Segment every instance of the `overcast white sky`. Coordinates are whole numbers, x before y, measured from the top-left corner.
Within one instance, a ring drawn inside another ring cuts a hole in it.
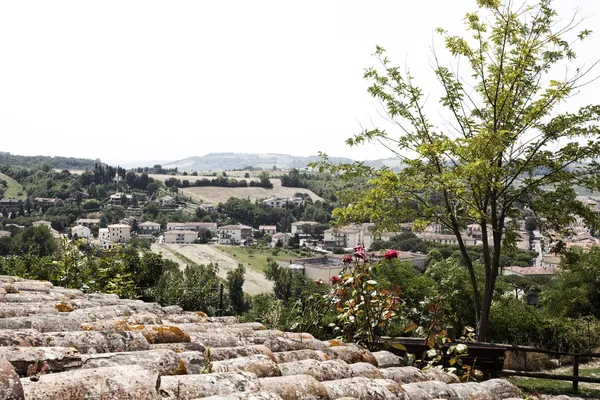
[[[16,154],[77,156],[113,162],[148,160],[172,160],[214,152],[275,152],[306,156],[322,150],[331,155],[365,159],[388,157],[389,153],[375,145],[352,150],[343,141],[360,130],[359,122],[367,126],[381,122],[362,76],[363,69],[375,63],[371,55],[376,44],[383,45],[398,64],[408,63],[427,93],[435,90],[435,80],[429,65],[433,30],[440,25],[458,33],[464,13],[475,9],[475,0],[360,0],[250,1],[246,0],[142,1],[48,1],[0,1],[0,150]],[[588,19],[584,25],[593,29],[600,25],[600,0],[555,0],[561,15],[568,16],[578,7]],[[600,30],[579,53],[583,60],[600,58]],[[577,98],[576,103],[598,102],[598,83],[594,83]],[[437,99],[431,99],[429,104],[435,113]]]

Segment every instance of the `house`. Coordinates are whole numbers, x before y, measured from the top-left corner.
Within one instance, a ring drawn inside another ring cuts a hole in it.
[[[248,226],[242,225],[226,225],[218,228],[217,233],[219,240],[219,244],[240,244],[244,243],[247,239],[252,238],[253,228]]]
[[[454,234],[439,234],[421,233],[417,233],[416,236],[422,240],[429,242],[433,242],[443,244],[456,245],[460,244],[457,238]],[[462,236],[463,243],[467,246],[473,246],[477,245],[480,241],[474,238],[469,237],[466,235]]]
[[[174,206],[176,203],[176,199],[170,196],[165,196],[156,200],[156,201],[159,205],[167,207]]]
[[[276,232],[277,234],[277,229],[275,225],[260,225],[258,229],[265,234],[267,234],[274,235]]]
[[[292,205],[296,207],[300,206],[304,204],[304,199],[299,197],[290,197],[286,198],[273,196],[270,198],[262,201],[264,202],[262,203],[272,208],[286,208]]]
[[[270,247],[276,247],[278,243],[282,243],[280,244],[284,246],[289,246],[294,237],[294,236],[288,233],[277,233],[272,236],[271,244],[270,242]]]
[[[503,270],[505,276],[513,275],[530,278],[537,277],[554,277],[557,272],[557,269],[553,267],[527,267],[512,266],[508,267],[504,267]]]
[[[23,205],[23,201],[20,199],[10,199],[2,198],[4,199],[0,199],[0,210],[4,209],[8,212],[18,212],[21,208]]]
[[[39,221],[35,221],[31,224],[34,226],[39,226],[44,225],[49,227],[50,229],[52,226],[51,222],[43,220],[37,220]]]
[[[198,208],[208,212],[211,212],[216,210],[216,206],[210,203],[203,203],[198,206]]]
[[[110,241],[110,236],[109,229],[107,228],[100,228],[99,231],[99,239],[102,241]]]
[[[114,243],[125,243],[129,242],[131,226],[124,224],[114,224],[112,225],[108,225],[109,236],[109,240]]]
[[[547,254],[542,257],[541,262],[541,267],[555,268],[559,266],[561,261],[561,257],[557,255],[551,254]]]
[[[369,248],[375,237],[368,234],[375,229],[375,224],[371,223],[364,223],[362,224],[354,224],[341,227],[328,229],[324,231],[324,242],[325,246],[334,247],[340,247],[345,248],[354,247],[361,243],[367,249]]]
[[[133,199],[132,195],[125,194],[123,193],[117,192],[109,197],[109,203],[113,205],[123,205],[122,202],[123,196],[127,199],[127,203],[128,203]]]
[[[298,234],[300,235],[307,234],[306,230],[311,228],[309,227],[317,225],[320,223],[313,221],[296,221],[298,222],[293,222],[291,225],[291,234],[293,235]]]
[[[195,232],[207,231],[210,233],[211,237],[213,237],[217,235],[217,223],[213,222],[186,222],[184,227],[188,230],[197,231]]]
[[[196,231],[186,230],[172,230],[164,232],[164,243],[179,244],[189,244],[194,243],[198,236],[198,234]]]
[[[81,238],[90,239],[92,236],[90,228],[89,228],[85,226],[78,225],[71,228],[71,233],[73,237]]]
[[[100,223],[100,219],[85,218],[81,218],[77,220],[76,219],[75,223],[80,226],[85,226],[89,228],[90,228],[95,225],[99,225]]]
[[[162,226],[158,223],[147,221],[142,223],[138,224],[138,232],[143,235],[150,235],[159,232]]]
[[[186,227],[185,223],[181,222],[169,222],[171,223],[167,223],[167,231],[172,230],[185,230],[186,228]]]
[[[0,230],[0,238],[5,237],[9,237],[11,236],[11,232],[2,230]]]
[[[55,205],[57,200],[54,198],[43,198],[37,197],[39,198],[34,198],[34,205],[37,207],[50,207]]]

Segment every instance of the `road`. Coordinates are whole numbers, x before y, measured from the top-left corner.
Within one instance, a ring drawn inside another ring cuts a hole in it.
[[[225,279],[228,271],[235,269],[238,265],[238,261],[210,245],[194,244],[163,244],[153,243],[152,250],[157,253],[162,253],[164,258],[177,262],[182,269],[187,265],[186,258],[197,264],[204,264],[215,263],[219,265],[218,277]],[[252,295],[272,292],[272,282],[268,281],[263,274],[254,270],[246,266],[245,281],[243,287],[245,293]]]

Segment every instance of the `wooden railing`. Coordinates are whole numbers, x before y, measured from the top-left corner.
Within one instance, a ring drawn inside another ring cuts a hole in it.
[[[518,376],[554,380],[572,381],[574,392],[579,390],[579,382],[596,383],[600,383],[600,378],[580,376],[579,369],[582,359],[593,358],[600,358],[600,353],[587,352],[581,353],[573,353],[549,350],[525,346],[501,344],[494,344],[478,342],[466,343],[469,349],[469,356],[464,360],[468,364],[476,363],[477,368],[489,373],[492,378],[499,376]],[[507,351],[527,353],[535,353],[546,354],[555,356],[572,357],[573,363],[573,375],[558,374],[554,374],[543,372],[533,372],[521,370],[510,370],[504,369],[504,358]],[[403,355],[406,352],[415,354],[418,358],[422,353],[428,349],[424,338],[396,338],[382,337],[380,341],[392,345],[390,351]],[[392,346],[395,344],[400,344],[406,348],[406,351],[400,350]]]

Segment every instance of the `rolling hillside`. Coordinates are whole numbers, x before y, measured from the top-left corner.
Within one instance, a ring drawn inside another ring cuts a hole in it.
[[[7,198],[12,198],[26,200],[26,195],[23,188],[20,184],[10,177],[0,172],[0,180],[4,180],[8,183],[8,188],[2,197]]]

